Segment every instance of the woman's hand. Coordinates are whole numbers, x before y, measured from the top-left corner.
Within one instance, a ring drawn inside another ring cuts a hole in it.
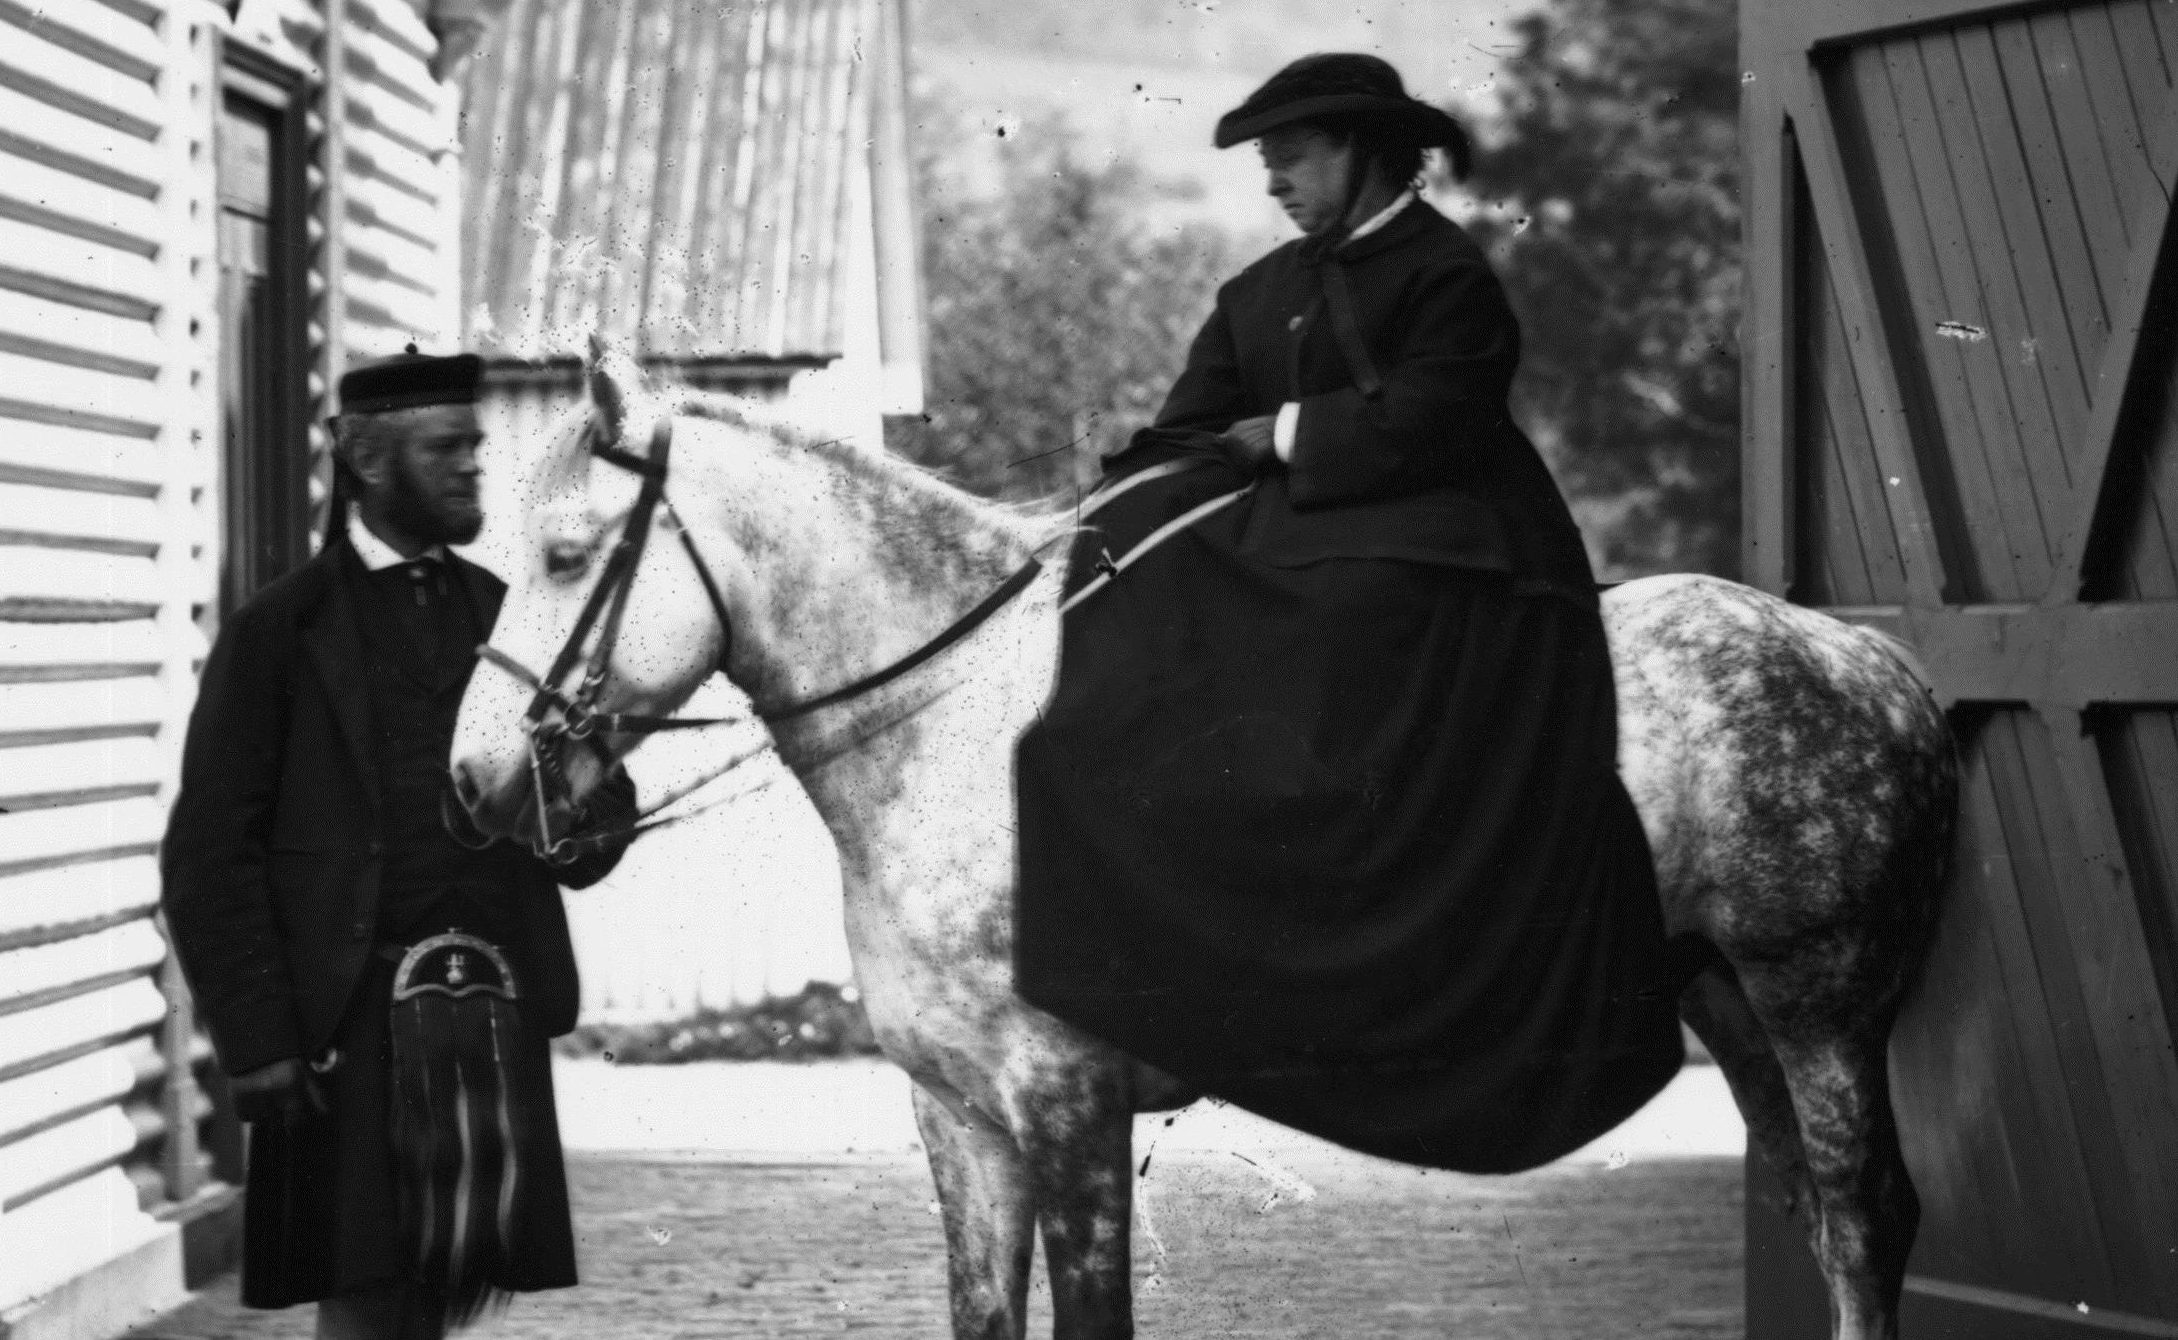
[[[1275,459],[1275,418],[1271,416],[1256,416],[1237,421],[1228,428],[1221,439],[1229,459],[1248,473],[1259,473]]]

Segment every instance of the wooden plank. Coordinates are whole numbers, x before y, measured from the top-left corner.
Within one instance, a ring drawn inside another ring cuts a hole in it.
[[[45,1192],[119,1162],[138,1145],[138,1132],[118,1106],[107,1106],[77,1120],[9,1146],[0,1146],[0,1213],[16,1209]]]
[[[2107,1304],[2128,1311],[2178,1315],[2178,1206],[2178,1052],[2144,940],[2145,932],[2100,760],[2075,711],[2061,704],[2038,707],[2034,733],[2054,768],[2029,774],[2037,786],[2036,803],[2066,840],[2052,844],[2050,857],[2059,870],[2064,903],[2038,908],[2037,931],[2046,975],[2053,966],[2069,977],[2085,1027],[2076,1033],[2072,1054],[2084,1061],[2091,1047],[2101,1089],[2072,1086],[2073,1101],[2097,1105],[2113,1147],[2093,1150],[2107,1165],[2096,1181],[2113,1229],[2122,1230],[2123,1240],[2112,1257],[2128,1287]]]
[[[155,789],[165,770],[164,750],[148,736],[128,736],[97,740],[14,748],[0,747],[0,807],[14,813],[29,808],[24,798],[122,787],[135,788],[143,794]]]
[[[121,375],[153,376],[169,355],[151,324],[0,287],[0,335],[16,337],[20,346],[43,344],[57,351],[74,351],[77,366],[136,369]]]
[[[350,273],[410,289],[429,300],[435,296],[432,278],[439,268],[438,258],[414,245],[398,235],[382,229],[358,230],[351,238],[348,256]]]
[[[146,198],[12,152],[10,143],[0,143],[0,196],[13,217],[29,222],[31,210],[63,222],[59,230],[149,257],[159,249],[159,221],[156,206]]]
[[[1954,871],[1933,944],[1897,1021],[1890,1044],[1893,1091],[1902,1147],[1925,1211],[1913,1258],[1917,1269],[1977,1278],[2004,1260],[2004,1226],[2018,1221],[2035,1198],[2021,1182],[2019,1141],[2034,1148],[2037,1123],[2021,1123],[2016,1133],[2011,1120],[2030,1072],[2001,967],[1992,908],[2016,901],[2012,868],[1991,794],[1983,730],[1968,724],[1960,744],[1960,795]]]
[[[2111,566],[2120,577],[2111,598],[2164,601],[2178,599],[2178,402],[2171,397],[2178,388],[2178,366],[2164,376],[2160,390],[2161,415],[2151,431],[2140,435],[2140,450],[2144,460],[2132,463],[2138,475],[2129,535],[2122,528],[2126,519],[2120,503],[2112,502],[2113,513],[2108,520],[2117,547]],[[2124,487],[2105,479],[2105,490],[2124,493]]]
[[[27,1011],[0,1016],[0,1077],[14,1077],[66,1058],[85,1054],[150,1028],[166,1013],[166,1002],[149,978],[139,977],[131,981]]]
[[[2067,317],[2084,369],[2092,369],[2106,347],[2110,325],[2109,299],[2103,274],[2092,261],[2093,244],[2071,181],[2065,141],[2043,82],[2041,57],[2026,23],[2016,22],[1995,26],[1991,37],[2007,82],[2021,92],[2013,99],[2016,134],[2032,179],[2031,192],[2043,221],[2055,263],[2064,267]]]
[[[2166,198],[2139,223],[2138,238],[2112,302],[2111,333],[2099,361],[2094,389],[2094,410],[2083,435],[2075,477],[2078,482],[2075,507],[2060,547],[2056,572],[2048,598],[2052,603],[2079,599],[2089,545],[2094,542],[2119,428],[2128,407],[2128,394],[2137,376],[2141,334],[2154,297],[2170,272],[2170,201]],[[2178,173],[2178,96],[2172,97],[2149,141],[2158,178]]]
[[[161,882],[156,859],[148,854],[41,870],[0,879],[0,935],[19,936],[42,929],[103,920],[118,916],[148,914],[157,904]]]
[[[2028,1060],[2023,1091],[2013,1097],[2021,1113],[2031,1112],[2039,1140],[2024,1144],[2022,1175],[2034,1178],[2039,1187],[2023,1208],[2043,1225],[2033,1237],[2038,1254],[2063,1245],[2063,1271],[2035,1270],[2016,1256],[1977,1281],[2045,1297],[2075,1297],[2112,1301],[2120,1278],[2114,1267],[2129,1231],[2103,1180],[2117,1168],[2110,1144],[2107,1106],[2098,1101],[2102,1077],[2077,1050],[2087,1027],[2070,962],[2061,948],[2041,941],[2060,886],[2054,867],[2063,859],[2049,844],[2069,836],[2046,828],[2030,781],[2028,751],[2020,736],[2019,711],[1998,712],[1984,736],[1991,795],[2010,865],[2015,898],[1992,903],[2002,961],[2000,973]],[[2029,1243],[2015,1230],[2004,1237],[2020,1256]]]
[[[1840,469],[1837,433],[1828,404],[1818,406],[1799,448],[1807,478],[1796,507],[1805,547],[1796,568],[1800,575],[1798,597],[1819,604],[1840,604],[1874,600],[1872,583],[1861,550],[1861,535]],[[1811,372],[1819,372],[1822,364],[1810,358]]]
[[[165,539],[159,508],[153,499],[112,494],[13,485],[0,487],[0,544],[40,544],[151,556]]]
[[[0,683],[122,677],[154,673],[167,651],[152,620],[129,623],[43,624],[0,624]]]
[[[2013,1290],[1969,1286],[1916,1274],[1907,1276],[1900,1312],[1902,1334],[1914,1336],[1970,1337],[1974,1340],[2096,1340],[2178,1340],[2178,1323],[2088,1304],[2083,1300],[2036,1298]]]
[[[1833,563],[1846,561],[1842,545],[1851,544],[1851,558],[1863,578],[1858,587],[1868,591],[1872,599],[1891,602],[1906,600],[1905,566],[1897,544],[1897,520],[1890,509],[1894,489],[1878,476],[1877,455],[1856,368],[1850,358],[1848,339],[1826,268],[1810,281],[1810,291],[1821,295],[1820,333],[1825,340],[1820,367],[1825,389],[1823,412],[1830,434],[1833,467],[1837,473],[1837,497],[1847,506],[1853,535],[1849,541],[1842,535],[1832,549]]]
[[[1973,422],[1974,407],[1966,391],[1962,349],[1954,341],[1929,341],[1921,334],[1942,302],[1920,296],[1915,289],[1939,283],[1941,271],[1932,241],[1938,234],[1921,210],[1916,163],[1908,145],[1888,52],[1873,50],[1855,53],[1840,67],[1839,82],[1855,94],[1850,104],[1864,127],[1871,167],[1870,189],[1880,201],[1885,232],[1895,252],[1885,283],[1898,289],[1891,295],[1893,350],[1908,362],[1892,364],[1895,394],[1918,393],[1921,445],[1910,457],[1920,465],[1923,493],[1950,498],[1956,518],[1950,543],[1942,547],[1951,589],[1965,599],[1983,593],[1993,582],[1981,547],[2000,529],[1995,493],[1978,442],[1958,429]],[[1884,513],[1890,514],[1889,496],[1908,479],[1897,467],[1902,452],[1880,453],[1872,431],[1865,447],[1852,453],[1875,464],[1885,490]],[[2012,561],[2006,551],[1996,571],[2009,577]]]
[[[65,50],[41,42],[17,40],[0,47],[0,85],[79,120],[148,144],[160,135],[159,101],[148,85],[108,71]]]
[[[411,239],[430,238],[436,234],[438,223],[434,207],[392,188],[384,182],[371,177],[349,176],[350,197],[366,206],[372,219],[396,228]]]
[[[15,87],[0,82],[0,127],[6,127],[11,152],[34,157],[62,170],[87,169],[82,175],[114,185],[129,187],[148,198],[166,176],[158,147],[130,133],[77,116],[22,92]]]
[[[64,49],[109,71],[149,87],[158,77],[166,61],[166,51],[151,27],[98,5],[36,5],[17,0],[0,0],[0,24],[10,25],[32,37]]]
[[[0,814],[0,851],[9,867],[78,854],[127,849],[157,842],[166,822],[163,807],[155,800],[142,797],[62,809],[28,811],[20,814]]]
[[[2169,94],[2169,79],[2161,67],[2151,22],[2137,0],[2121,0],[2075,11],[2069,15],[2077,45],[2088,68],[2101,73],[2087,83],[2104,135],[2105,148],[2121,200],[2120,221],[2126,227],[2128,247],[2136,241],[2137,222],[2152,205],[2152,197],[2164,193],[2170,184],[2156,180],[2148,137]]]
[[[1970,171],[1953,161],[1965,215],[1975,230],[1976,268],[1992,321],[1988,342],[1990,360],[2009,391],[2020,451],[2010,492],[2029,493],[2042,550],[2047,555],[2070,502],[2071,482],[2065,458],[2065,444],[2085,424],[2088,408],[2083,369],[2072,345],[2067,299],[2082,300],[2086,296],[2060,288],[2058,278],[2065,264],[2048,243],[2015,127],[2017,92],[2008,90],[1987,28],[1976,27],[1924,40],[1930,73],[1943,89],[1940,97],[1968,110],[1975,152]]]
[[[359,117],[343,149],[351,168],[367,164],[369,173],[396,189],[428,205],[436,204],[443,174],[429,152],[418,151],[374,122],[366,124]]]
[[[2064,168],[2088,238],[2088,254],[2107,292],[2113,288],[2129,250],[2123,218],[2123,203],[2106,148],[2107,132],[2100,123],[2088,84],[2123,76],[2117,71],[2087,67],[2076,44],[2067,14],[2058,8],[2030,13],[2023,21],[2034,51],[2064,156]]]
[[[2111,798],[2111,808],[2135,891],[2147,954],[2153,965],[2167,1021],[2178,1019],[2178,709],[2144,709],[2110,713],[2097,735]]]
[[[0,739],[30,735],[44,736],[81,727],[149,733],[165,723],[169,705],[158,679],[134,676],[103,681],[0,683]],[[8,860],[9,850],[0,845],[0,861]]]
[[[6,387],[9,400],[27,406],[48,408],[70,419],[131,425],[146,436],[156,432],[164,417],[161,397],[154,383],[86,370],[0,350],[0,387]]]
[[[1913,296],[1915,353],[1922,355],[1946,421],[1945,445],[1971,502],[1969,539],[1978,549],[1989,598],[2031,599],[2048,580],[2048,541],[2031,499],[2016,485],[2025,455],[2019,436],[2019,406],[2012,404],[1991,338],[1990,291],[1977,261],[1973,222],[1957,185],[1968,147],[1951,142],[1960,129],[1972,140],[1971,109],[1945,105],[1928,65],[1923,43],[1946,38],[1891,43],[1883,49],[1907,177],[1885,183],[1901,248],[1908,255],[1904,277]],[[1926,252],[1914,259],[1905,235],[1925,228]]]
[[[163,296],[154,262],[140,254],[116,249],[10,219],[0,218],[0,257],[11,257],[35,266],[38,272],[97,293],[116,295],[154,309]]]
[[[346,280],[349,295],[351,325],[370,324],[381,326],[399,337],[392,352],[397,352],[401,342],[430,338],[437,333],[439,320],[430,295],[419,294],[408,286],[372,277],[352,267]]]
[[[1814,257],[1807,289],[1810,321],[1804,384],[1815,392],[1804,397],[1808,419],[1804,439],[1796,444],[1804,456],[1807,492],[1797,500],[1803,542],[1812,547],[1831,603],[1848,603],[1857,598],[1873,599],[1874,584],[1864,552],[1864,527],[1888,529],[1890,521],[1886,512],[1864,519],[1856,515],[1840,458],[1849,453],[1845,443],[1866,446],[1865,419],[1846,348],[1846,339],[1822,261]]]
[[[166,958],[167,944],[148,917],[138,919],[74,939],[0,953],[0,1009],[18,999],[49,992],[59,988],[123,972],[146,973]]]
[[[158,1069],[161,1063],[154,1050],[142,1038],[101,1049],[53,1067],[0,1084],[0,1145],[7,1144],[103,1105],[121,1100]]]
[[[124,436],[57,425],[13,422],[0,435],[0,482],[72,488],[146,497],[155,496],[167,472],[159,446],[141,437]]]

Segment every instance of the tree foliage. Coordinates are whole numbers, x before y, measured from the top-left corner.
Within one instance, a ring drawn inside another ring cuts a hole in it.
[[[978,145],[959,133],[926,134],[921,198],[929,347],[926,414],[887,425],[887,445],[986,496],[1025,501],[1062,495],[1096,474],[1098,456],[1152,418],[1231,262],[1223,235],[1203,228],[1156,229],[1144,213],[1147,182],[1128,160],[1087,163],[1063,126],[1008,133],[992,145]],[[942,110],[929,108],[924,126],[950,124]],[[975,178],[993,167],[996,190],[980,188]]]
[[[1469,226],[1492,250],[1524,326],[1524,358],[1515,411],[1543,446],[1611,575],[1689,568],[1731,574],[1737,568],[1740,285],[1736,33],[1734,0],[1557,0],[1515,26],[1519,49],[1500,72],[1496,113],[1477,126],[1486,148],[1468,187],[1484,206]]]

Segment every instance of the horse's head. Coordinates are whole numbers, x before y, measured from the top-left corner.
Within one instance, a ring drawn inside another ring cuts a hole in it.
[[[537,839],[565,833],[572,814],[639,737],[601,727],[612,716],[663,716],[681,705],[719,663],[726,633],[695,563],[673,532],[678,522],[638,467],[669,407],[646,389],[633,360],[593,343],[586,375],[589,402],[563,416],[524,468],[514,497],[517,535],[505,601],[460,709],[451,757],[456,791],[479,827],[488,833]]]

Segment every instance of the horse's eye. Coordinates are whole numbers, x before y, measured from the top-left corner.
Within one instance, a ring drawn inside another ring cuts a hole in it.
[[[545,567],[547,575],[553,579],[565,581],[577,576],[585,570],[589,563],[590,551],[587,546],[569,542],[548,544],[545,554]]]

